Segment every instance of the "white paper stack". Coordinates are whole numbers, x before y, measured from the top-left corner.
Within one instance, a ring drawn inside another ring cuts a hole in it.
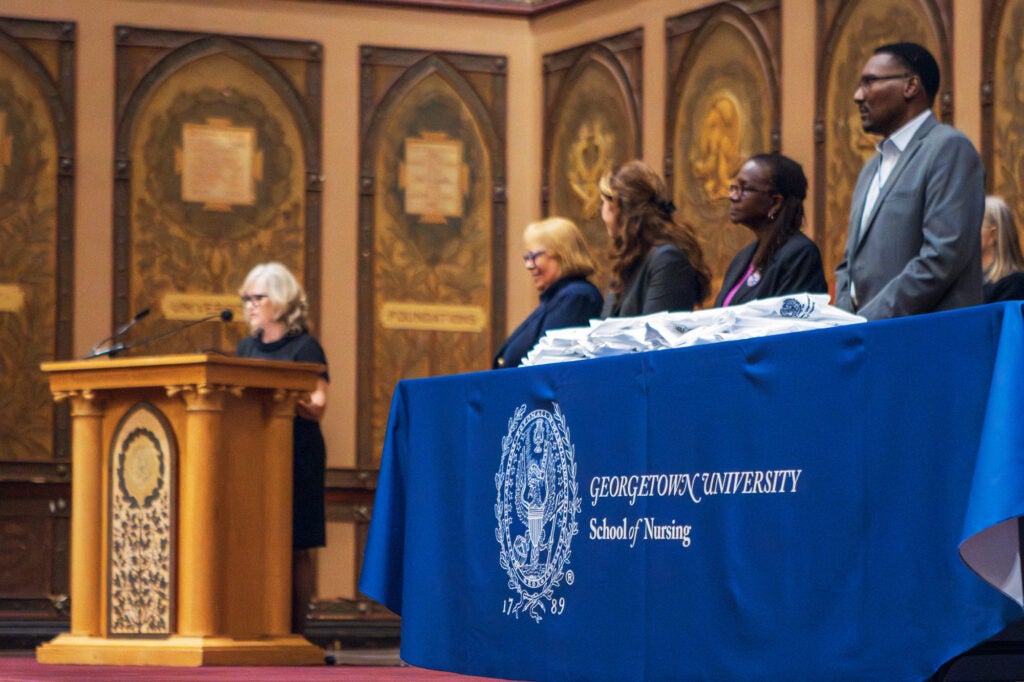
[[[688,312],[662,312],[644,316],[590,321],[590,326],[551,330],[543,336],[522,362],[523,366],[536,365],[670,348],[676,348],[722,341],[756,337],[865,322],[865,318],[852,314],[830,305],[828,295],[803,293],[760,300],[741,305]]]

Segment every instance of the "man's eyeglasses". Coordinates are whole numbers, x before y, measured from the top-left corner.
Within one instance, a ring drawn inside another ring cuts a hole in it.
[[[252,305],[257,305],[261,304],[264,300],[268,298],[268,295],[262,294],[253,294],[251,295],[242,295],[241,300],[243,306]]]
[[[752,194],[775,194],[774,190],[768,189],[761,189],[745,185],[734,184],[730,184],[728,188],[728,193],[730,197],[742,198],[747,195]]]
[[[862,76],[858,82],[858,89],[863,89],[868,90],[875,82],[898,79],[905,78],[915,75],[909,72],[903,72],[905,73],[891,75],[877,76],[870,75]]]
[[[523,255],[523,261],[531,266],[536,266],[536,259],[540,256],[546,254],[546,250],[540,250],[536,251],[530,251]]]

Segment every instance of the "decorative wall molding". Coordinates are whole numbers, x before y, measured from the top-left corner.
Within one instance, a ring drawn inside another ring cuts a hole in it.
[[[485,14],[499,14],[521,16],[531,18],[559,9],[563,9],[580,4],[587,0],[318,0],[324,3],[366,5],[380,7],[392,7],[427,10],[431,11],[444,10]]]

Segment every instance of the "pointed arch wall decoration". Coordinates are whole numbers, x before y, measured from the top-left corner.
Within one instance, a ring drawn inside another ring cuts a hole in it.
[[[666,22],[667,73],[665,176],[682,220],[693,225],[700,235],[708,264],[712,270],[712,293],[704,305],[712,305],[729,262],[751,240],[747,229],[731,224],[728,218],[728,187],[743,161],[753,154],[779,150],[780,138],[780,103],[778,98],[780,53],[780,12],[778,2],[737,2],[719,3],[700,10],[669,18]]]
[[[985,30],[983,45],[983,79],[981,87],[982,121],[982,155],[986,164],[987,190],[1005,199],[1014,214],[1019,235],[1024,234],[1024,93],[1021,89],[1024,76],[1024,1],[1020,0],[985,0],[983,23]]]
[[[918,42],[928,48],[938,61],[941,74],[940,90],[936,100],[936,115],[946,123],[953,123],[952,22],[950,0],[818,0],[819,42],[818,46],[815,130],[816,185],[814,190],[815,214],[818,225],[816,235],[830,287],[834,285],[834,268],[843,260],[851,199],[861,167],[875,152],[875,145],[880,139],[863,132],[853,94],[863,66],[876,47],[888,43],[906,41]]]
[[[72,23],[36,21],[0,18],[0,232],[3,236],[0,261],[0,394],[11,398],[0,411],[0,461],[30,463],[69,458],[68,410],[54,406],[45,378],[37,371],[42,361],[69,358],[72,352],[73,288],[74,125],[76,24]]]
[[[236,312],[235,324],[200,325],[147,346],[146,354],[232,348],[246,331],[236,293],[250,267],[269,260],[283,261],[305,285],[314,328],[320,316],[321,110],[322,49],[318,43],[190,33],[121,26],[116,28],[116,89],[114,263],[113,321],[119,326],[144,308],[153,310],[145,324],[149,336],[230,308]]]
[[[546,55],[543,59],[544,96],[544,157],[542,169],[542,214],[568,217],[578,225],[595,254],[603,253],[607,246],[607,234],[600,215],[600,197],[597,184],[603,174],[619,164],[642,155],[642,62],[643,30],[639,29]],[[590,279],[602,290],[610,277],[610,269],[604,259],[598,258],[598,273]]]
[[[73,322],[76,311],[74,289],[75,121],[76,103],[75,80],[78,43],[77,23],[0,17],[0,405],[0,611],[17,615],[21,622],[66,622],[69,587],[68,557],[70,530],[70,411],[66,403],[54,404],[47,379],[39,370],[41,362],[69,359],[73,352]]]
[[[487,369],[505,330],[506,120],[507,59],[500,55],[463,54],[362,46],[360,88],[359,283],[358,468],[378,468],[393,388],[400,379]]]

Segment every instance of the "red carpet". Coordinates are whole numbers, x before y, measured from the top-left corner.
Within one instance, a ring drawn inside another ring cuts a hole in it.
[[[33,653],[27,653],[0,658],[0,682],[34,682],[38,681],[87,682],[116,682],[136,680],[140,682],[194,682],[198,681],[237,682],[295,682],[318,681],[367,682],[470,682],[490,679],[402,666],[360,666],[344,665],[301,667],[236,667],[224,666],[193,668],[148,666],[98,666],[41,664],[36,661]]]

